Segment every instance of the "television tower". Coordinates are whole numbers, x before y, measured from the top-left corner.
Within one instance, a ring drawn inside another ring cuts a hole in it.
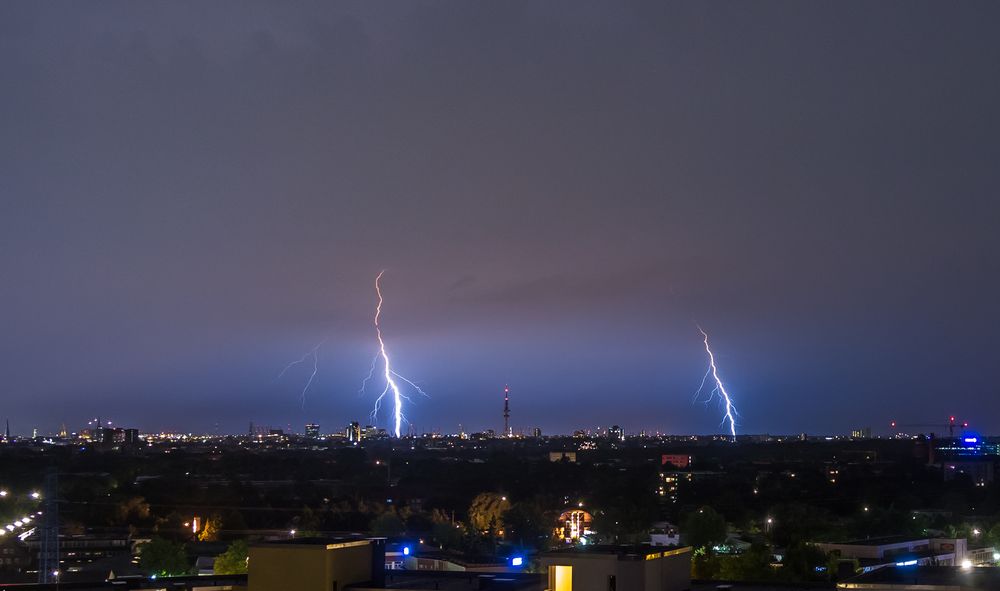
[[[504,393],[504,433],[507,438],[512,437],[512,431],[509,422],[510,415],[509,400],[509,386],[505,384]]]
[[[46,472],[44,483],[44,496],[43,505],[45,509],[39,535],[40,539],[38,580],[39,584],[58,583],[60,576],[60,565],[59,522],[57,498],[58,494],[58,477],[55,468],[50,467]]]

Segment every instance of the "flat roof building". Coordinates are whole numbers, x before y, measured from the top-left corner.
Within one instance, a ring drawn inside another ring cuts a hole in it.
[[[541,564],[547,571],[548,591],[682,591],[690,588],[691,547],[668,549],[646,545],[628,546],[596,545],[576,547],[541,554]]]
[[[976,548],[970,549],[966,538],[911,538],[904,536],[891,536],[838,543],[815,543],[819,549],[827,553],[837,553],[843,559],[857,559],[864,573],[890,566],[908,567],[928,565],[959,566],[967,562],[971,564],[980,564],[990,560],[994,551],[992,547]]]
[[[283,541],[255,544],[250,547],[248,562],[248,591],[342,591],[350,585],[368,584],[376,588],[383,587],[385,579],[384,557],[385,539],[331,538],[300,538]]]
[[[917,567],[892,567],[879,569],[844,581],[837,585],[837,590],[876,591],[993,591],[1000,588],[1000,569],[946,566],[919,566]]]

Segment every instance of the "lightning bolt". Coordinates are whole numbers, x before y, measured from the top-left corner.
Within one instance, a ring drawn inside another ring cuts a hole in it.
[[[384,270],[377,275],[375,282],[375,287],[378,300],[374,320],[378,345],[378,351],[375,356],[369,373],[362,383],[360,392],[364,392],[367,385],[374,377],[375,370],[380,357],[382,362],[385,387],[375,401],[372,416],[376,419],[386,395],[392,395],[394,405],[393,414],[393,432],[398,439],[401,435],[401,427],[405,419],[402,410],[403,402],[411,400],[401,389],[396,379],[403,381],[417,392],[426,396],[425,392],[412,381],[394,371],[391,365],[382,334],[380,321],[382,308],[384,301],[382,294],[380,281],[384,274]]]
[[[318,351],[327,339],[323,339],[314,347],[300,358],[287,364],[274,380],[279,380],[293,367],[299,364],[306,363],[311,357],[312,361],[312,371],[306,383],[301,392],[301,403],[304,410],[306,394],[314,381],[318,372]]]
[[[710,347],[708,334],[699,326],[697,327],[703,338],[704,346],[709,358],[709,367],[704,376],[698,389],[695,394],[695,401],[699,398],[704,389],[709,377],[711,376],[716,386],[709,392],[709,396],[705,401],[706,405],[718,395],[724,404],[725,412],[722,421],[723,426],[728,420],[729,426],[729,430],[734,440],[736,439],[735,417],[739,416],[730,396],[719,376],[713,352]]]

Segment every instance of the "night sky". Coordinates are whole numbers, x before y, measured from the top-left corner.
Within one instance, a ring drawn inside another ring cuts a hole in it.
[[[19,434],[76,427],[96,415],[145,429],[245,432],[248,421],[298,430],[309,420],[329,431],[366,416],[379,389],[357,393],[375,352],[374,275],[385,268],[383,330],[397,369],[428,391],[407,411],[418,431],[502,428],[502,386],[511,383],[514,430],[539,426],[548,433],[619,424],[631,432],[720,433],[720,409],[691,403],[707,364],[696,322],[710,333],[722,374],[742,414],[740,433],[844,433],[856,427],[941,421],[952,412],[984,432],[1000,432],[1000,311],[1000,4],[993,2],[572,2],[2,2],[0,8],[0,413]],[[312,368],[306,363],[276,375],[322,340],[317,379],[302,408],[299,393]]]

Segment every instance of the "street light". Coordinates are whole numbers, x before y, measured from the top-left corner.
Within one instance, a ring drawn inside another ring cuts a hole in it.
[[[7,497],[9,493],[7,490],[0,490],[0,497]]]
[[[29,494],[31,498],[37,500],[41,498],[41,494],[37,491],[33,491]]]

